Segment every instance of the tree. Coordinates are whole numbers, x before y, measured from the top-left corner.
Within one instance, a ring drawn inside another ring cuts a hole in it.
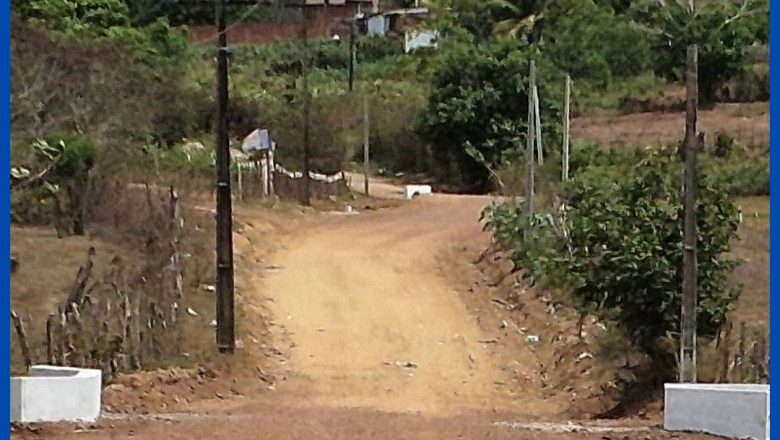
[[[692,2],[677,0],[668,2],[642,1],[637,3],[630,13],[650,28],[656,35],[656,49],[655,72],[671,80],[679,81],[684,78],[687,47],[696,43],[699,48],[699,80],[700,100],[705,101],[713,101],[721,85],[743,72],[746,66],[747,50],[757,37],[757,31],[751,27],[752,17],[762,17],[768,14],[766,1],[744,0],[740,4],[730,1],[718,1],[708,2],[692,10]]]
[[[518,149],[524,141],[528,111],[528,80],[529,62],[535,54],[531,49],[520,49],[514,41],[503,41],[477,46],[459,45],[444,53],[435,68],[434,79],[434,88],[429,98],[428,109],[421,119],[419,133],[431,145],[434,159],[445,168],[450,167],[449,175],[440,177],[443,181],[460,186],[465,189],[480,192],[488,191],[491,187],[489,171],[466,151],[472,148],[481,155],[487,165],[496,167],[512,156],[519,157],[523,155]],[[538,81],[540,87],[541,107],[544,135],[548,140],[559,132],[560,109],[543,81]]]
[[[68,33],[75,33],[87,30],[95,31],[99,33],[112,27],[119,26],[126,26],[130,24],[128,8],[122,0],[30,0],[25,2],[15,2],[12,8],[21,18],[42,22],[49,28]]]
[[[440,17],[438,29],[451,32],[455,29],[462,29],[467,31],[475,41],[479,43],[488,41],[497,36],[506,36],[529,43],[538,42],[541,34],[541,27],[547,7],[553,2],[546,0],[433,0],[426,2],[436,16]]]
[[[650,41],[645,32],[641,29],[626,16],[618,14],[612,10],[598,5],[591,0],[558,1],[555,11],[550,11],[549,16],[555,25],[544,30],[544,50],[561,70],[568,72],[575,78],[600,79],[607,85],[611,76],[624,77],[637,75],[648,70],[651,63],[651,52]]]
[[[71,134],[51,134],[43,138],[35,141],[31,147],[33,156],[41,167],[45,167],[43,177],[55,202],[55,207],[59,214],[65,214],[69,217],[73,235],[85,235],[84,215],[87,201],[89,173],[96,161],[96,148],[91,142],[80,136]],[[68,201],[64,210],[60,207],[59,190],[64,188]]]

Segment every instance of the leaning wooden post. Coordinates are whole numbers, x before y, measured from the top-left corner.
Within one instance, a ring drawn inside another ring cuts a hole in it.
[[[533,88],[534,108],[534,113],[535,119],[534,124],[536,140],[537,153],[537,157],[539,166],[543,166],[543,150],[541,130],[540,105],[539,100],[538,88],[535,84]]]
[[[54,339],[53,335],[54,331],[55,319],[55,314],[50,313],[47,319],[46,324],[46,333],[47,355],[47,360],[50,365],[56,365],[57,363],[55,354]]]
[[[21,350],[26,369],[29,369],[32,364],[32,359],[28,344],[27,336],[21,319],[15,311],[11,311],[11,318],[14,324],[16,332],[19,338]]]
[[[526,198],[527,232],[530,227],[533,214],[534,175],[534,100],[533,91],[535,87],[535,76],[536,72],[535,61],[531,59],[529,71],[529,79],[527,91],[528,97],[528,111],[527,132],[526,136],[527,146],[526,158],[527,164],[526,187]]]
[[[183,283],[181,263],[181,255],[179,247],[181,239],[181,232],[184,225],[181,210],[180,198],[178,193],[172,185],[170,188],[170,222],[171,228],[170,232],[171,236],[171,261],[174,271],[173,290],[176,298],[181,298],[183,294]]]
[[[562,157],[562,180],[566,182],[569,178],[569,159],[570,137],[570,106],[571,84],[571,80],[570,75],[567,74],[565,80],[564,114],[563,117],[563,134]]]

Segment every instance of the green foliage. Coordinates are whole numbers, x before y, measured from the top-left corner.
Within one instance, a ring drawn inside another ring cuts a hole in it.
[[[133,25],[143,26],[160,19],[164,19],[175,25],[202,24],[214,24],[216,20],[215,15],[215,7],[213,2],[195,2],[187,0],[121,0],[128,6]],[[290,17],[290,11],[295,15],[299,11],[294,11],[269,5],[259,5],[247,4],[243,5],[232,5],[226,8],[226,20],[231,23],[241,18],[247,21],[264,21],[277,20]]]
[[[711,155],[701,155],[700,166],[706,172],[705,176],[712,184],[722,188],[730,194],[736,196],[769,196],[770,187],[769,151],[758,154],[747,152],[735,143],[728,144],[728,139],[723,138],[719,142],[725,145],[716,146]]]
[[[435,159],[438,163],[451,165],[459,174],[446,176],[448,182],[471,190],[485,191],[490,188],[489,174],[485,168],[465,151],[470,147],[478,150],[487,163],[495,167],[511,156],[520,157],[524,141],[528,111],[527,79],[532,52],[520,49],[512,41],[474,47],[460,46],[442,55],[435,68],[434,88],[430,95],[427,112],[421,120],[420,131],[423,138],[430,143]],[[551,139],[558,135],[560,118],[559,103],[549,91],[545,81],[538,81],[544,138]]]
[[[566,187],[564,198],[567,205],[565,218],[537,216],[526,238],[523,234],[525,222],[522,208],[504,205],[489,207],[486,212],[487,226],[499,240],[512,250],[516,266],[527,269],[533,279],[568,286],[582,310],[614,318],[633,344],[657,358],[668,357],[670,353],[660,353],[656,342],[668,333],[679,331],[680,297],[682,281],[682,220],[681,165],[670,152],[654,152],[636,164],[620,179],[607,179],[595,168],[578,173]],[[726,256],[731,242],[735,237],[738,224],[737,212],[727,192],[705,177],[700,186],[697,206],[698,248],[699,334],[704,337],[713,337],[739,293],[726,285],[726,279],[734,264]]]
[[[33,156],[40,162],[45,165],[53,163],[52,173],[60,179],[82,178],[94,166],[97,156],[97,150],[94,144],[80,135],[69,133],[52,133],[33,143],[32,148]]]
[[[122,0],[31,0],[15,2],[12,7],[15,12],[23,18],[41,22],[52,29],[67,33],[77,33],[85,31],[91,31],[100,33],[112,27],[129,25],[128,9]]]
[[[158,20],[144,27],[112,27],[105,30],[105,38],[131,51],[149,64],[157,67],[180,59],[187,51],[187,38],[185,29],[171,27],[163,18]]]
[[[576,79],[584,78],[598,80],[604,85],[609,84],[610,77],[632,77],[645,72],[650,65],[651,58],[650,41],[645,31],[636,26],[624,15],[619,15],[611,10],[597,5],[590,0],[562,1],[556,6],[560,9],[553,26],[545,31],[544,52],[551,57],[559,68],[569,73]]]
[[[699,85],[700,95],[703,100],[714,100],[719,87],[727,81],[743,72],[746,66],[747,52],[750,45],[760,37],[752,26],[750,16],[768,14],[768,9],[764,10],[763,5],[751,3],[753,9],[743,12],[735,2],[708,2],[697,6],[696,12],[690,11],[688,3],[680,0],[660,3],[652,2],[639,2],[633,11],[634,16],[639,17],[657,33],[655,69],[656,73],[674,81],[684,80],[687,47],[692,44],[697,44],[699,49]]]

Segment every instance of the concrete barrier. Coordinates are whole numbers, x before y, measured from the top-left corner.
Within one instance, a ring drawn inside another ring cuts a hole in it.
[[[415,196],[430,195],[432,192],[431,186],[427,185],[406,185],[404,189],[404,194],[406,199],[411,199],[415,197]]]
[[[770,385],[732,384],[665,384],[664,430],[673,431],[701,432],[730,438],[768,440],[770,431],[769,408]]]
[[[102,374],[101,370],[59,367],[40,365],[31,367],[28,376],[11,378],[11,422],[21,423],[40,422],[92,422],[98,419],[101,408]]]

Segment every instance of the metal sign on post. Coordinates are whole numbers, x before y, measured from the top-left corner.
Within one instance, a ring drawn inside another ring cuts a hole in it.
[[[268,129],[255,129],[248,135],[244,139],[242,143],[242,151],[253,156],[255,162],[260,168],[262,175],[262,188],[264,197],[271,196],[272,192],[273,153],[276,148],[276,143],[271,137]]]
[[[245,153],[250,153],[260,151],[265,151],[273,149],[275,143],[273,142],[267,129],[256,129],[244,138],[242,145],[242,151]]]

